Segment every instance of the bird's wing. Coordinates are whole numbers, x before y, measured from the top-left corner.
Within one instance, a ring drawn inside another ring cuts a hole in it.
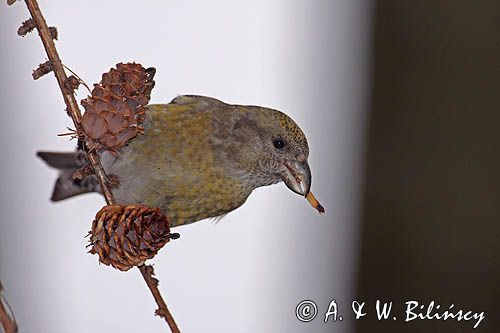
[[[203,110],[207,110],[227,105],[223,102],[214,98],[204,96],[194,95],[180,95],[173,99],[169,104],[185,105],[189,105],[191,109]]]
[[[180,95],[175,98],[168,104],[151,104],[147,105],[148,113],[160,113],[167,112],[180,114],[185,112],[189,112],[192,114],[208,112],[212,110],[219,110],[223,109],[229,105],[221,101],[214,98],[204,96],[192,95]],[[148,123],[144,125],[148,128]]]

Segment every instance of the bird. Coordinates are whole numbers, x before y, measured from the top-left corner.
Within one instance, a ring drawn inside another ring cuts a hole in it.
[[[310,192],[312,177],[308,162],[309,152],[308,142],[304,133],[294,120],[279,110],[257,106],[228,104],[211,97],[192,95],[180,95],[167,104],[147,104],[142,133],[133,139],[116,155],[105,150],[99,153],[106,174],[115,176],[118,185],[111,190],[118,204],[142,204],[159,208],[168,218],[172,227],[183,225],[210,218],[219,218],[243,205],[254,189],[282,182],[292,191],[304,197],[321,213],[325,210]],[[94,175],[80,181],[74,179],[73,173],[85,164],[84,153],[76,151],[67,153],[61,152],[37,152],[38,156],[50,166],[60,170],[52,195],[52,201],[58,201],[89,192],[100,192],[99,184]]]

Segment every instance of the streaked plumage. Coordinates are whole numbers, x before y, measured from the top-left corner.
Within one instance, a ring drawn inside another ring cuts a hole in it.
[[[282,112],[264,107],[231,105],[212,98],[200,96],[178,96],[170,104],[149,105],[146,113],[145,132],[132,140],[122,151],[118,158],[106,152],[101,155],[103,165],[107,173],[117,175],[121,186],[112,191],[119,204],[141,203],[161,208],[169,217],[173,226],[185,224],[211,217],[221,216],[241,206],[255,188],[277,183],[284,180],[288,187],[299,194],[306,195],[310,187],[310,173],[307,161],[309,151],[307,141],[304,134],[294,121]]]

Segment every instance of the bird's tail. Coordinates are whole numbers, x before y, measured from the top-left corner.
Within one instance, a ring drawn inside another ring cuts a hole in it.
[[[37,152],[37,156],[39,157],[50,166],[59,170],[59,174],[54,187],[51,199],[53,201],[60,201],[77,195],[99,191],[99,186],[95,176],[89,176],[80,181],[73,178],[73,173],[85,164],[85,159],[83,153],[79,152],[71,152],[67,153],[55,152]]]

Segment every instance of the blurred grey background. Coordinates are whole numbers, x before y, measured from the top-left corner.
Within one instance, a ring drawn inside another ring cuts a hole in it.
[[[315,300],[323,313],[331,298],[348,305],[355,294],[361,208],[365,118],[368,107],[370,44],[372,14],[370,1],[147,1],[41,1],[40,5],[49,24],[60,29],[57,44],[63,62],[90,84],[100,81],[100,75],[118,62],[134,61],[157,68],[152,103],[168,102],[178,94],[205,94],[232,103],[263,105],[283,110],[298,122],[308,136],[311,149],[310,163],[313,171],[313,191],[326,207],[326,214],[320,217],[303,199],[293,194],[282,184],[257,190],[243,207],[225,217],[219,224],[206,221],[179,228],[182,238],[170,244],[153,260],[162,291],[180,327],[186,332],[302,332],[352,331],[355,322],[346,314],[343,323],[324,325],[320,315],[311,323],[300,323],[295,317],[295,306],[303,299]],[[3,153],[1,178],[0,277],[23,332],[157,332],[166,330],[164,322],[153,316],[155,305],[138,271],[120,272],[98,264],[97,257],[86,253],[84,237],[96,212],[104,203],[98,195],[91,195],[57,204],[50,203],[49,198],[56,173],[34,157],[37,150],[73,150],[75,143],[56,136],[70,126],[55,79],[50,74],[35,82],[31,78],[31,70],[47,59],[36,33],[21,38],[16,35],[17,27],[29,15],[22,1],[9,9],[3,1],[0,12],[1,129],[0,148]],[[80,89],[78,99],[86,97],[86,90]]]

